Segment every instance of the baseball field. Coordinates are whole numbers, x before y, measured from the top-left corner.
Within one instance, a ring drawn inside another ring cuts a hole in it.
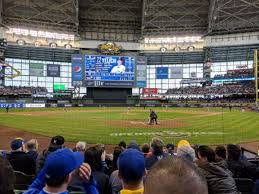
[[[153,137],[158,136],[162,138],[166,143],[172,142],[176,142],[181,139],[188,139],[191,143],[208,144],[237,143],[259,140],[259,113],[234,109],[231,111],[227,108],[205,108],[201,109],[195,108],[154,108],[158,116],[158,125],[148,125],[149,117],[149,109],[137,108],[115,108],[101,107],[99,108],[67,108],[67,110],[60,108],[28,109],[11,109],[9,113],[5,113],[4,109],[0,110],[0,130],[7,129],[14,129],[18,131],[28,132],[40,136],[44,136],[63,135],[67,141],[76,141],[81,140],[92,143],[116,144],[122,140],[128,141],[135,140],[139,143],[149,142]],[[4,133],[1,134],[3,139]]]

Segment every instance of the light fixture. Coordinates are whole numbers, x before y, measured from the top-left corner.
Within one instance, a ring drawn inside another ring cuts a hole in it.
[[[57,47],[57,43],[53,42],[48,45],[52,48],[56,48]]]
[[[5,32],[8,34],[20,35],[25,36],[37,37],[44,38],[52,39],[65,40],[72,40],[72,42],[75,38],[74,34],[68,34],[53,32],[48,31],[44,31],[38,30],[40,31],[30,29],[14,28],[10,28]]]
[[[195,47],[194,46],[190,46],[186,49],[189,51],[194,51]]]
[[[162,52],[166,52],[167,50],[167,48],[165,47],[161,47],[160,50]]]
[[[25,41],[21,39],[17,40],[16,42],[18,45],[23,46],[25,43]]]
[[[39,41],[36,41],[34,44],[35,47],[39,47],[41,45]]]
[[[176,52],[178,52],[182,49],[178,46],[174,48],[175,53]]]
[[[63,46],[67,49],[71,49],[72,47],[72,45],[70,44],[66,44]]]

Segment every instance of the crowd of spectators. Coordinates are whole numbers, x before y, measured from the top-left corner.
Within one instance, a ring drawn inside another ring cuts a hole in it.
[[[229,70],[228,69],[227,74],[221,75],[216,75],[215,74],[214,79],[226,79],[241,78],[249,78],[254,76],[254,73],[253,69],[239,69],[235,70]]]
[[[230,104],[234,104],[232,103],[243,105],[241,104],[248,103],[254,103],[255,101],[255,95],[227,95],[229,96],[218,97],[220,96],[210,97],[189,97],[191,96],[186,97],[182,97],[175,99],[173,99],[177,102],[186,103],[190,102],[205,103],[222,104],[220,103]]]
[[[26,142],[20,138],[16,138],[10,143],[11,151],[1,152],[0,159],[0,192],[5,194],[14,193],[17,183],[16,172],[22,173],[36,177],[26,186],[24,194],[45,194],[49,193],[66,194],[72,191],[80,192],[88,194],[188,194],[239,194],[235,179],[240,178],[246,178],[252,181],[256,181],[258,177],[255,164],[249,162],[246,157],[242,154],[241,149],[238,145],[230,144],[226,146],[218,146],[215,150],[208,146],[204,145],[192,145],[186,140],[179,141],[176,148],[172,143],[165,145],[161,139],[157,138],[153,138],[149,145],[144,143],[142,147],[138,145],[136,141],[131,141],[128,145],[123,141],[115,146],[113,154],[107,154],[104,145],[100,144],[87,148],[86,142],[78,142],[73,150],[65,147],[65,139],[61,136],[56,136],[52,138],[48,148],[39,153],[37,140],[33,139]],[[254,193],[258,193],[257,183],[254,188]]]
[[[255,89],[254,85],[250,84],[228,84],[224,85],[218,85],[202,87],[192,87],[192,86],[180,88],[168,89],[166,93],[166,94],[171,95],[169,94],[176,95],[221,95],[240,94],[255,94]]]
[[[47,94],[48,92],[46,88],[44,87],[22,87],[18,86],[20,87],[14,86],[3,86],[5,87],[0,87],[0,95],[7,96],[11,96],[16,95],[14,96],[21,95],[26,95],[30,96],[36,94]]]

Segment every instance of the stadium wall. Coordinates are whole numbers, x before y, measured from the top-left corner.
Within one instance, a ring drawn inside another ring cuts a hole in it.
[[[180,84],[182,79],[199,78],[203,78],[203,68],[205,59],[209,57],[213,64],[211,76],[218,74],[225,74],[229,70],[237,69],[240,66],[245,66],[248,68],[252,68],[253,64],[253,50],[259,47],[259,45],[248,45],[246,46],[235,46],[213,47],[206,47],[203,51],[195,52],[176,52],[154,53],[142,52],[139,54],[147,57],[148,64],[147,75],[147,88],[158,88],[160,95],[164,93],[170,88],[178,88],[184,86]],[[53,83],[61,84],[65,84],[67,88],[71,88],[71,56],[82,51],[77,50],[55,49],[49,48],[27,47],[26,46],[8,45],[5,52],[6,61],[17,67],[21,72],[21,76],[14,79],[6,79],[5,86],[38,86],[47,87],[49,92],[53,92]],[[35,62],[47,64],[51,63],[61,65],[61,76],[58,78],[51,78],[46,76],[46,69],[43,77],[29,76],[28,65],[31,62]],[[158,79],[156,76],[156,70],[161,67],[168,68],[168,78]],[[176,78],[171,76],[171,70],[176,67],[181,67],[183,72],[181,78]],[[87,92],[85,87],[81,87],[80,92],[82,97]],[[96,53],[96,49],[91,51],[91,49],[83,52]],[[134,88],[132,93],[137,93],[140,91]],[[132,54],[128,51],[125,51],[126,54]],[[133,55],[137,55],[135,51]]]

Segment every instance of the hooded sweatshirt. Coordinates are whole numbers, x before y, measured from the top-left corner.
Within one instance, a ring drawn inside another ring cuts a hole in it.
[[[224,168],[225,165],[222,163],[211,163],[208,162],[199,164],[198,163],[199,169],[201,172],[205,177],[207,181],[209,192],[209,194],[238,194],[237,188],[234,180],[230,171]]]

